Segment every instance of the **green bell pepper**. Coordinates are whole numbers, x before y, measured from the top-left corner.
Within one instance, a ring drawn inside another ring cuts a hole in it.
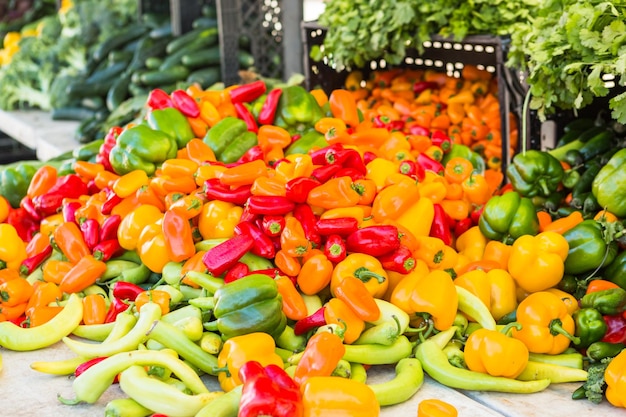
[[[168,159],[175,158],[178,150],[176,140],[163,132],[152,129],[146,125],[140,124],[125,130],[118,136],[116,145],[112,148],[109,157],[113,170],[119,175],[123,175],[137,169],[143,170],[150,176],[154,174],[158,166]]]
[[[574,313],[573,317],[575,324],[575,335],[580,339],[580,343],[576,344],[576,348],[586,348],[595,342],[601,340],[607,330],[607,325],[604,320],[602,314],[594,308],[581,308]]]
[[[601,169],[595,177],[592,183],[592,192],[601,207],[605,208],[610,212],[621,218],[626,216],[626,199],[623,198],[623,190],[626,189],[626,147],[615,153]]]
[[[257,332],[266,332],[276,339],[280,336],[286,327],[287,319],[282,310],[282,299],[274,280],[265,274],[252,274],[229,283],[219,288],[214,295],[215,306],[212,313],[217,320],[204,325],[209,329],[216,327],[224,340],[237,336]]]
[[[195,136],[187,119],[179,110],[169,107],[170,108],[158,109],[150,111],[146,120],[148,125],[151,129],[158,130],[163,132],[176,141],[178,150],[182,148]]]
[[[218,161],[222,161],[222,155],[230,145],[236,143],[239,137],[248,131],[246,123],[237,117],[227,116],[221,120],[214,126],[208,130],[203,140],[213,151]]]
[[[617,243],[610,238],[606,229],[601,223],[593,219],[588,219],[581,222],[572,228],[563,233],[563,235],[567,241],[569,246],[568,255],[564,264],[564,273],[576,275],[592,271],[604,265],[609,265],[616,257],[618,248]]]
[[[536,211],[532,201],[528,198],[520,196],[517,192],[513,191],[499,196],[494,196],[485,204],[484,209],[479,219],[479,228],[483,235],[489,239],[501,241],[508,244],[512,244],[514,240],[523,235],[536,235],[539,231],[539,223]]]
[[[251,131],[246,131],[240,135],[233,140],[224,150],[220,156],[219,160],[225,163],[231,163],[235,162],[241,158],[249,149],[257,145],[258,141],[257,134]]]
[[[288,130],[292,135],[305,132],[313,128],[314,124],[325,115],[312,94],[303,87],[298,85],[293,85],[284,88],[280,97],[275,117],[274,124]]]
[[[593,308],[603,315],[615,315],[623,313],[626,309],[626,290],[619,288],[612,288],[593,292],[584,295],[580,301],[581,308]]]
[[[329,145],[324,135],[314,130],[310,130],[304,134],[285,149],[285,155],[298,154],[307,154],[311,150],[315,148],[323,148]]]
[[[609,265],[605,267],[602,273],[603,278],[616,284],[622,288],[626,290],[626,251],[621,251]]]
[[[454,144],[448,153],[444,153],[441,163],[445,166],[449,160],[455,157],[460,157],[464,159],[469,160],[472,164],[474,168],[474,172],[479,174],[483,174],[486,168],[485,161],[481,155],[474,151],[469,147],[465,145],[459,144]]]
[[[515,190],[523,196],[528,197],[541,196],[548,197],[556,191],[564,175],[564,170],[558,159],[546,152],[535,150],[528,150],[524,153],[519,153],[514,156],[506,171],[506,175]]]

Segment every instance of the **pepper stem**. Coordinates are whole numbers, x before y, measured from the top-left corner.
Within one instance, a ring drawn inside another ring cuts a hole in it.
[[[383,283],[385,281],[385,277],[370,270],[364,267],[361,267],[354,271],[353,275],[357,278],[364,282],[368,282],[370,278],[375,278],[379,283]]]
[[[514,328],[519,331],[520,330],[523,328],[522,324],[518,322],[511,322],[507,324],[499,331],[503,334],[508,336],[510,331]]]
[[[544,178],[540,178],[537,183],[540,187],[544,196],[550,196],[552,193],[545,179]]]
[[[576,345],[580,345],[580,338],[572,335],[568,332],[562,327],[562,321],[557,318],[551,321],[549,325],[550,333],[555,336],[560,334],[566,337]]]

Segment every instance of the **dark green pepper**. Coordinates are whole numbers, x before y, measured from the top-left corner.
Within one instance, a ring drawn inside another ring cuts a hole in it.
[[[286,326],[286,317],[282,310],[282,298],[278,292],[277,286],[274,280],[265,274],[251,274],[220,287],[214,294],[215,307],[212,313],[217,320],[204,324],[209,329],[216,328],[225,340],[232,337],[257,332],[266,332],[276,339],[282,334]]]
[[[86,161],[95,162],[95,158],[99,151],[101,146],[104,142],[104,139],[98,139],[78,147],[73,150],[71,157],[72,157],[79,161]]]
[[[525,197],[541,196],[548,197],[556,191],[564,175],[564,170],[558,159],[546,152],[535,150],[528,150],[525,152],[519,153],[514,156],[511,163],[507,168],[506,175],[515,190]]]
[[[441,162],[444,166],[449,160],[455,157],[460,157],[469,160],[472,164],[476,173],[483,174],[486,168],[485,161],[479,153],[473,151],[470,147],[460,144],[454,144],[449,152],[445,153]]]
[[[246,131],[240,135],[233,140],[224,150],[221,154],[219,160],[225,163],[231,163],[235,162],[241,158],[249,149],[257,145],[258,141],[257,134],[250,131]]]
[[[109,158],[113,169],[119,175],[123,175],[137,169],[143,170],[150,176],[154,174],[158,166],[166,160],[175,158],[178,149],[175,139],[160,131],[152,129],[146,125],[140,124],[124,130],[118,137],[116,145],[111,150]]]
[[[610,212],[621,218],[626,216],[626,199],[623,198],[623,191],[626,187],[626,147],[615,153],[610,159],[605,166],[603,166],[595,177],[592,184],[592,191],[598,202],[601,207],[605,208]]]
[[[617,244],[608,236],[608,232],[601,223],[593,219],[587,219],[562,234],[567,241],[569,246],[568,256],[565,261],[564,268],[565,274],[572,274],[576,275],[592,271],[601,266],[610,264],[614,259],[617,253],[618,248]]]
[[[619,288],[612,288],[593,292],[584,295],[580,300],[580,304],[581,308],[593,308],[603,315],[607,315],[611,316],[620,314],[626,311],[626,290]]]
[[[494,196],[485,204],[484,209],[479,219],[479,227],[483,235],[489,239],[501,241],[508,244],[512,244],[514,240],[523,235],[536,235],[539,231],[539,223],[536,211],[532,201],[528,198],[520,196],[517,192],[512,191],[499,196]]]
[[[213,151],[218,161],[221,161],[222,154],[227,148],[231,144],[241,135],[248,131],[246,123],[237,117],[227,116],[221,120],[208,131],[203,139],[203,140]]]
[[[602,273],[603,278],[612,282],[613,282],[622,288],[626,290],[626,251],[621,251],[609,265],[605,267]]]
[[[598,341],[591,344],[586,350],[586,354],[589,359],[593,361],[599,361],[603,359],[617,356],[626,346],[624,343],[613,343],[601,341]]]
[[[298,154],[307,154],[311,150],[315,148],[323,148],[329,145],[324,136],[320,133],[314,130],[310,130],[302,135],[299,139],[295,140],[292,144],[287,147],[285,151],[285,155]]]
[[[288,130],[292,135],[305,132],[313,128],[314,124],[325,115],[313,95],[303,87],[299,85],[293,85],[283,88],[279,101],[274,122],[275,125],[282,127]]]
[[[602,339],[607,330],[607,325],[604,320],[602,314],[594,308],[581,308],[574,313],[573,317],[575,324],[575,335],[580,339],[580,343],[576,344],[576,347],[581,348],[585,348]]]
[[[178,150],[182,148],[195,136],[187,119],[177,108],[167,107],[169,108],[158,109],[150,111],[146,119],[149,127],[163,132],[176,141]]]

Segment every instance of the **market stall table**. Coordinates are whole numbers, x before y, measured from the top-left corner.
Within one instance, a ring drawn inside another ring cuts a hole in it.
[[[3,400],[1,415],[14,417],[25,416],[54,417],[58,416],[77,417],[99,417],[104,415],[104,408],[109,400],[126,396],[117,385],[110,387],[95,404],[64,405],[57,400],[57,395],[67,398],[73,398],[72,377],[43,374],[31,369],[30,364],[36,361],[51,361],[71,358],[74,354],[60,342],[51,347],[31,352],[17,352],[0,349],[3,361],[3,368],[0,372],[0,390]],[[625,410],[613,407],[606,400],[597,405],[585,400],[573,401],[570,394],[580,385],[575,383],[553,385],[541,393],[525,394],[490,393],[473,391],[459,391],[443,386],[426,376],[425,382],[418,392],[408,401],[394,406],[384,407],[381,411],[381,417],[416,417],[417,406],[422,399],[437,398],[453,404],[457,408],[460,417],[494,417],[501,416],[516,417],[588,415],[601,415],[605,417],[622,416],[626,414]],[[393,366],[381,366],[370,369],[368,381],[373,383],[384,381],[393,377]],[[213,377],[203,377],[210,390],[218,390],[217,380]]]

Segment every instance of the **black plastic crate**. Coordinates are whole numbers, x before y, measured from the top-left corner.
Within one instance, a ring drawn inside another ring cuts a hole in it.
[[[424,43],[424,52],[420,53],[414,49],[408,49],[403,62],[396,67],[437,70],[459,78],[464,65],[474,65],[494,74],[498,82],[498,96],[499,100],[503,142],[502,169],[505,170],[512,157],[508,146],[504,146],[505,141],[508,141],[511,128],[509,113],[512,112],[519,122],[526,88],[525,88],[518,72],[505,67],[506,55],[509,43],[509,38],[487,35],[468,36],[461,42],[435,35],[429,41]],[[301,26],[304,52],[304,68],[307,89],[321,88],[329,94],[333,89],[342,88],[350,71],[346,69],[337,69],[326,57],[321,61],[314,61],[310,56],[311,47],[323,45],[326,28],[315,22],[302,22]],[[388,68],[387,62],[382,59],[370,61],[366,67],[360,69],[366,79],[372,71]]]
[[[0,165],[7,164],[24,160],[33,160],[37,159],[36,152],[34,149],[29,148],[0,131]]]

